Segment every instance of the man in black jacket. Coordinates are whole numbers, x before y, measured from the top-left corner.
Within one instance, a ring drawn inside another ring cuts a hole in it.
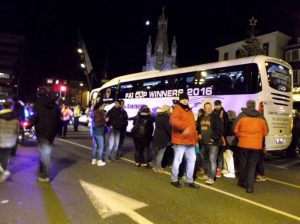
[[[128,120],[127,113],[122,112],[125,110],[121,108],[121,105],[120,100],[117,100],[114,107],[110,110],[108,112],[106,116],[106,121],[109,128],[108,141],[108,147],[106,153],[106,160],[114,160],[116,159],[116,155],[120,140],[120,133],[122,128]]]
[[[35,130],[36,132],[38,149],[40,153],[40,163],[39,182],[50,182],[51,162],[51,156],[53,148],[53,144],[55,137],[60,118],[60,111],[57,104],[55,102],[55,97],[53,92],[50,88],[46,87],[39,87],[37,91],[37,100],[34,105],[33,110],[33,114],[30,118],[30,123],[35,126]]]
[[[210,185],[213,184],[216,176],[217,161],[217,157],[219,148],[223,144],[222,139],[222,135],[224,134],[224,130],[221,119],[216,113],[212,113],[212,105],[208,102],[204,104],[204,109],[205,113],[200,122],[200,132],[202,145],[201,148],[203,152],[203,156],[205,173],[208,177],[205,183]]]

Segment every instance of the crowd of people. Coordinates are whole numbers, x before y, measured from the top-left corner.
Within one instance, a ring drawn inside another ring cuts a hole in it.
[[[134,160],[136,168],[143,167],[151,169],[156,173],[165,173],[164,169],[170,165],[172,171],[171,184],[178,188],[182,187],[181,178],[185,176],[184,186],[198,188],[194,181],[197,178],[205,180],[206,184],[211,185],[221,176],[229,178],[238,178],[238,185],[245,188],[247,193],[252,193],[254,189],[254,181],[264,181],[263,157],[265,152],[264,139],[268,132],[267,124],[262,114],[258,112],[254,101],[249,100],[238,116],[231,110],[225,111],[220,100],[216,100],[213,105],[209,102],[204,103],[203,107],[199,111],[196,121],[189,105],[189,96],[185,93],[181,93],[177,104],[172,107],[165,105],[158,109],[155,118],[150,108],[146,105],[141,106],[136,116],[129,118],[124,107],[124,100],[117,100],[114,106],[109,111],[105,111],[105,102],[99,102],[94,105],[89,114],[91,119],[90,130],[92,138],[92,157],[91,164],[99,166],[105,166],[107,162],[112,162],[123,156],[122,148],[129,119],[133,121],[133,126],[131,133],[135,148]],[[74,131],[78,131],[78,118],[81,112],[80,106],[75,107],[73,112],[68,106],[64,105],[60,108],[56,103],[54,94],[48,88],[40,88],[37,93],[38,97],[33,107],[33,113],[30,117],[30,124],[35,127],[37,139],[37,147],[40,153],[40,165],[38,181],[49,182],[51,178],[51,157],[54,140],[58,133],[61,137],[65,137],[67,133],[67,127],[72,117],[74,117]],[[8,153],[15,144],[19,126],[18,120],[12,113],[12,103],[8,101],[0,112],[0,156],[1,172],[0,181],[7,179],[10,174],[8,170]],[[105,142],[105,135],[107,135],[107,142]]]
[[[267,124],[262,114],[258,112],[254,101],[248,101],[245,108],[241,108],[242,112],[237,116],[233,110],[225,111],[220,100],[216,100],[213,105],[207,101],[200,110],[196,122],[189,104],[189,97],[185,93],[179,95],[179,102],[173,107],[164,104],[157,112],[155,118],[147,105],[141,106],[136,116],[129,118],[123,107],[125,101],[117,100],[113,108],[106,112],[104,102],[100,102],[95,105],[91,114],[91,133],[93,138],[92,157],[92,165],[104,166],[108,162],[114,161],[122,155],[122,147],[129,119],[133,121],[131,133],[135,149],[134,159],[136,168],[143,167],[151,169],[156,173],[165,173],[164,168],[170,166],[172,170],[171,183],[174,187],[182,188],[181,178],[185,176],[185,186],[193,188],[199,188],[194,182],[196,178],[204,179],[206,184],[211,185],[221,176],[229,178],[238,178],[238,185],[245,188],[248,193],[252,193],[254,189],[253,181],[264,181],[263,156],[265,152],[264,139],[268,132]],[[105,145],[105,134],[107,134],[107,141]]]

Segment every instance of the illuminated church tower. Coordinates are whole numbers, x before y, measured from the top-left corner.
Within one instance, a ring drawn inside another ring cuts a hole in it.
[[[146,64],[147,65],[143,66],[143,71],[157,70],[161,70],[161,71],[173,69],[177,67],[176,64],[177,47],[175,35],[173,38],[173,40],[171,48],[171,54],[169,54],[168,38],[167,34],[168,20],[165,16],[164,11],[164,6],[162,9],[162,14],[159,18],[158,23],[158,31],[153,51],[152,49],[152,45],[151,36],[149,36],[149,37],[146,50]]]

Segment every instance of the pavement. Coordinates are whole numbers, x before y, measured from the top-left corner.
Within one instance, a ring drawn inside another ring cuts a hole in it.
[[[108,163],[103,168],[91,164],[91,140],[87,127],[80,126],[79,132],[73,132],[71,125],[67,137],[63,139],[56,139],[53,155],[53,180],[49,183],[38,183],[37,178],[37,173],[39,157],[35,144],[18,147],[17,156],[10,160],[11,179],[4,183],[0,183],[0,224],[59,224],[76,223],[85,224],[103,223],[107,224],[156,223],[170,224],[177,223],[216,224],[255,224],[259,223],[276,224],[293,224],[300,223],[300,177],[299,173],[300,163],[299,158],[289,159],[274,155],[267,155],[265,166],[267,181],[255,183],[255,192],[251,194],[246,193],[244,189],[237,186],[237,180],[221,177],[211,186],[205,185],[203,180],[196,180],[199,189],[193,189],[186,187],[180,189],[173,187],[170,183],[170,170],[166,169],[164,174],[156,174],[150,169],[136,168],[133,161],[134,149],[132,139],[127,137],[124,146],[125,156],[119,161]]]

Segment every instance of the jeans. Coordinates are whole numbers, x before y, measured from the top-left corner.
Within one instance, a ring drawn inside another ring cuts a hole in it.
[[[62,127],[62,136],[65,137],[66,137],[68,127],[69,121],[70,120],[63,120]]]
[[[166,150],[166,147],[158,149],[158,151],[156,159],[156,167],[157,169],[161,169],[162,167],[162,161],[164,154]]]
[[[112,128],[109,131],[108,142],[108,146],[107,150],[106,159],[110,159],[114,160],[116,157],[117,150],[119,145],[120,137],[120,131]]]
[[[203,158],[205,174],[210,178],[208,179],[213,179],[214,181],[216,174],[217,163],[217,159],[219,148],[219,146],[215,145],[207,144],[203,144],[205,145],[202,145],[203,154]]]
[[[174,158],[172,168],[172,172],[171,181],[174,182],[178,181],[178,179],[179,167],[182,161],[183,157],[184,155],[187,163],[186,168],[186,183],[192,183],[193,181],[193,176],[195,163],[196,159],[195,146],[193,145],[175,145],[173,146],[174,150]]]
[[[247,188],[249,188],[253,189],[254,185],[254,181],[255,177],[256,166],[259,160],[261,155],[261,151],[251,149],[241,148],[240,149],[240,164],[239,162],[240,167],[239,180],[239,184],[243,185]]]
[[[94,159],[102,160],[103,155],[104,143],[104,135],[93,135],[92,153],[93,160]],[[97,150],[98,152],[98,157],[97,154]]]
[[[40,153],[40,171],[39,176],[43,178],[50,178],[51,170],[51,156],[53,148],[53,142],[51,142],[47,139],[43,138],[39,138],[37,141],[37,147]]]

